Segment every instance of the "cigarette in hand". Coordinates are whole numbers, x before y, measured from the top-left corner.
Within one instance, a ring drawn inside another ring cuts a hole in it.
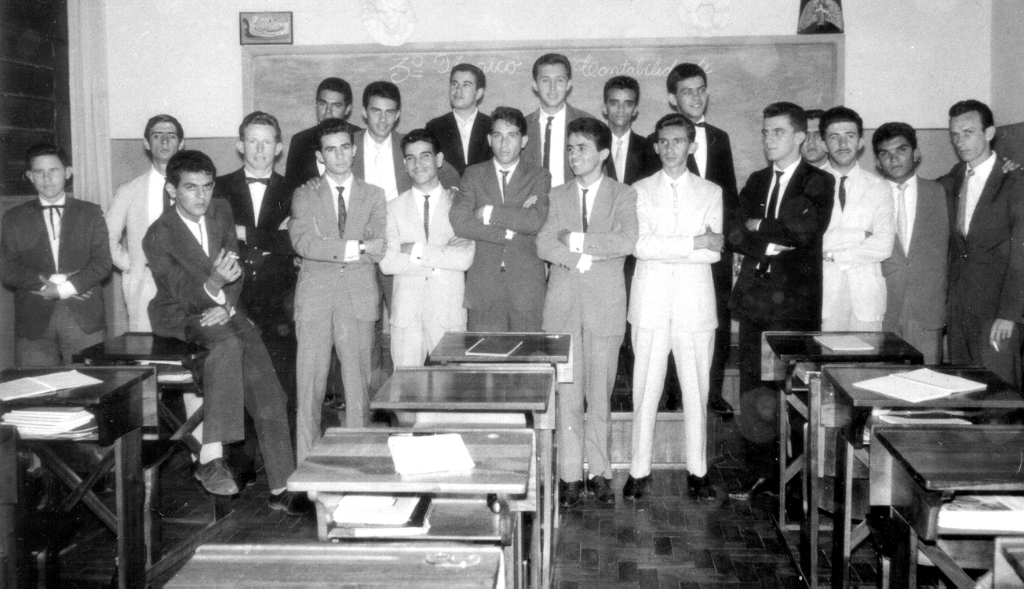
[[[239,257],[238,254],[233,251],[228,251],[226,255],[230,259],[236,259],[236,261]]]
[[[993,339],[994,340],[990,340],[990,342],[993,348],[996,352],[999,352],[999,347],[998,342]]]

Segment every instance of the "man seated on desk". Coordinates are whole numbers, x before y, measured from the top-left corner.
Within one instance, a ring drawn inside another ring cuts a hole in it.
[[[452,112],[438,117],[428,122],[425,128],[436,137],[446,162],[450,163],[460,175],[464,173],[466,167],[486,161],[494,155],[487,140],[491,125],[490,117],[480,112],[478,107],[484,96],[486,81],[485,73],[473,64],[460,63],[451,69],[449,93]]]
[[[269,507],[296,516],[308,511],[309,503],[305,496],[286,491],[287,478],[295,469],[284,392],[272,368],[271,360],[260,338],[259,331],[238,304],[242,281],[235,227],[228,203],[213,197],[215,167],[208,155],[188,149],[173,156],[167,166],[167,189],[176,202],[149,228],[142,244],[157,285],[157,293],[148,307],[154,334],[200,344],[210,350],[203,367],[205,421],[202,449],[194,473],[209,493],[233,496],[239,488],[223,457],[223,445],[244,438],[243,411],[248,411],[254,420],[271,492]]]

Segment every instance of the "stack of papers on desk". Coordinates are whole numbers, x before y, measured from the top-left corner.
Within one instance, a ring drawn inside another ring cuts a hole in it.
[[[483,337],[466,350],[466,356],[508,357],[523,345],[523,341],[508,340],[506,336],[501,338],[493,337]]]
[[[6,401],[43,395],[59,390],[84,386],[88,386],[101,383],[101,380],[82,374],[76,370],[28,377],[0,383],[0,401]]]
[[[3,415],[2,423],[16,426],[20,435],[25,437],[40,438],[58,438],[75,439],[87,437],[96,432],[96,423],[93,415],[84,409],[76,407],[41,407],[32,409],[14,410]]]
[[[342,497],[332,517],[336,526],[332,531],[331,537],[386,537],[424,535],[429,529],[429,512],[432,504],[429,497],[412,496],[362,495],[350,494]]]
[[[460,434],[416,435],[406,435],[401,434],[389,436],[388,443],[396,472],[402,475],[413,475],[433,473],[461,471],[473,469],[475,465]]]
[[[823,335],[814,337],[815,341],[835,352],[856,351],[870,351],[875,349],[874,346],[853,335]]]
[[[1000,533],[1017,533],[1024,532],[1024,496],[1012,495],[959,495],[950,502],[943,504],[940,509],[937,522],[940,529],[961,530],[975,530]]]
[[[915,403],[941,398],[956,393],[981,391],[987,388],[984,384],[925,368],[908,372],[889,375],[854,383],[854,386],[908,402]]]

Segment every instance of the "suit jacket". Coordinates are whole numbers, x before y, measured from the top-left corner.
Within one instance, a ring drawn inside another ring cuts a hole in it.
[[[453,112],[440,116],[429,121],[424,127],[438,139],[444,158],[460,175],[464,173],[466,167],[489,160],[494,156],[487,139],[491,129],[491,118],[478,110],[471,132],[468,148],[468,162],[463,153],[462,140],[457,121]]]
[[[882,262],[882,271],[885,279],[887,304],[882,329],[890,332],[901,318],[918,322],[924,329],[941,329],[946,323],[947,272],[950,226],[948,222],[946,195],[938,182],[917,178],[917,198],[914,222],[911,232],[910,251],[896,238],[891,257]]]
[[[557,239],[560,231],[582,232],[582,212],[577,182],[568,182],[552,189],[549,195],[550,206],[547,219],[536,239],[539,257],[552,263],[544,308],[543,329],[548,332],[566,332],[581,324],[595,335],[622,338],[626,328],[626,294],[623,266],[626,256],[632,253],[638,235],[636,190],[605,176],[601,182],[591,210],[583,243],[583,253],[574,253]],[[604,258],[593,262],[589,270],[581,274],[575,267],[583,254]]]
[[[651,175],[661,169],[661,162],[650,141],[630,130],[630,137],[626,155],[624,179],[618,178],[614,160],[615,139],[613,135],[612,151],[605,163],[605,174],[610,178],[627,185],[631,185],[638,181]]]
[[[397,193],[401,194],[412,188],[412,180],[405,167],[404,154],[400,144],[404,135],[392,130],[391,136],[393,161],[396,178]],[[366,133],[364,129],[355,134],[353,143],[357,148],[353,161],[351,170],[353,175],[360,179],[365,180],[365,153],[362,147]],[[438,178],[445,189],[457,188],[460,180],[460,175],[446,160],[438,172]]]
[[[541,167],[543,162],[543,155],[542,146],[544,134],[544,130],[540,122],[542,112],[539,108],[526,117],[527,123],[527,134],[530,138],[526,147],[521,154],[523,160],[537,167]],[[577,109],[566,103],[566,114],[565,118],[566,126],[573,120],[586,117],[595,118],[584,110]],[[564,177],[567,182],[575,177],[569,164],[569,159],[566,155],[564,159]]]
[[[880,263],[892,255],[895,230],[892,194],[888,182],[856,165],[848,174],[845,184],[846,207],[839,206],[837,193],[834,200],[829,225],[823,237],[823,251],[833,252],[835,262],[823,263],[823,297],[822,318],[833,317],[841,291],[850,291],[850,301],[854,315],[860,321],[883,321],[886,307],[886,287]],[[829,166],[825,169],[834,175],[837,191],[840,181],[838,173]]]
[[[728,238],[734,249],[745,256],[730,299],[730,309],[740,315],[742,319],[764,326],[799,329],[820,329],[822,298],[822,237],[829,223],[833,204],[834,182],[831,174],[800,160],[781,198],[778,217],[764,217],[773,175],[774,165],[752,173],[739,196],[740,215]],[[768,246],[774,244],[795,248],[772,256],[766,255]],[[748,231],[742,221],[753,218],[762,220],[757,231]]]
[[[1000,318],[1021,323],[1024,312],[1024,203],[1024,173],[1017,171],[1005,174],[997,160],[986,182],[971,221],[966,238],[958,230],[959,193],[965,177],[966,163],[958,164],[946,175],[938,179],[946,191],[950,233],[948,286],[950,304],[955,299],[974,315],[987,318]]]
[[[292,257],[295,253],[290,241],[287,230],[279,228],[291,213],[291,193],[283,176],[275,172],[271,176],[262,201],[259,219],[255,218],[253,203],[243,167],[234,172],[216,178],[214,196],[226,199],[231,208],[235,224],[244,226],[246,230],[246,246],[276,255]]]
[[[41,338],[59,301],[46,299],[31,293],[43,287],[38,276],[49,277],[55,274],[65,274],[80,295],[91,293],[86,300],[68,299],[64,301],[79,327],[88,334],[104,328],[104,307],[101,283],[110,273],[112,266],[106,226],[101,208],[96,204],[66,196],[62,214],[58,257],[59,265],[55,267],[43,210],[38,198],[10,209],[3,217],[0,238],[0,282],[15,291],[15,332],[17,338],[36,339]]]
[[[287,155],[285,176],[289,194],[309,180],[320,176],[315,153],[318,147],[314,142],[316,125],[295,133],[291,138]],[[355,132],[363,130],[358,126],[349,123]]]
[[[545,291],[545,264],[538,258],[535,237],[547,219],[551,178],[547,171],[522,159],[509,179],[503,203],[494,159],[468,167],[450,211],[450,219],[456,235],[477,241],[473,263],[468,270],[464,305],[467,309],[484,309],[493,303],[499,292],[499,276],[503,263],[510,279],[520,286],[511,293],[513,307],[519,311],[541,309],[544,303]],[[493,207],[489,225],[485,225],[475,217],[475,210],[488,205]],[[537,202],[525,209],[522,205],[532,196],[537,196]],[[506,229],[515,233],[512,239],[506,239]]]
[[[442,189],[439,202],[430,199],[429,239],[424,235],[422,207],[411,189],[387,204],[387,251],[379,266],[384,274],[395,275],[390,324],[403,328],[421,325],[423,318],[429,317],[447,330],[465,329],[467,316],[463,303],[465,284],[465,272],[471,266],[476,246],[473,241],[456,237],[449,218],[453,192]],[[402,243],[423,243],[421,264],[413,263],[410,254],[400,252]]]
[[[176,208],[167,209],[149,228],[143,241],[143,247],[157,285],[157,294],[149,304],[149,314],[154,334],[186,340],[185,327],[188,322],[196,323],[204,311],[218,305],[203,287],[213,271],[213,260],[221,249],[237,253],[237,241],[230,207],[224,199],[213,199],[205,216],[209,245],[209,254],[205,251],[185,224]],[[237,306],[244,279],[240,279],[222,288],[227,304]],[[243,312],[240,307],[235,312]]]
[[[717,233],[722,232],[722,189],[716,185],[688,172],[677,179],[678,202],[674,199],[671,184],[674,180],[660,172],[636,183],[638,202],[639,236],[634,253],[637,263],[632,285],[628,319],[632,326],[649,329],[661,328],[671,323],[673,329],[686,332],[713,331],[718,324],[715,293],[711,265],[720,259],[721,253],[705,249],[694,249],[693,237],[704,233],[707,226]]]
[[[303,186],[293,194],[292,213],[288,228],[292,244],[296,252],[303,258],[295,294],[295,321],[329,321],[335,309],[339,309],[362,321],[376,321],[380,315],[380,295],[376,275],[376,265],[382,257],[361,253],[356,261],[344,262],[346,243],[351,240],[367,240],[386,237],[386,206],[383,190],[354,177],[347,205],[347,214],[343,238],[339,234],[334,194],[324,176],[318,190]]]

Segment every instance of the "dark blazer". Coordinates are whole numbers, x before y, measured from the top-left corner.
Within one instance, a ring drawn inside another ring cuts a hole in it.
[[[540,122],[541,118],[541,112],[539,108],[526,117],[527,123],[527,134],[530,138],[526,147],[522,152],[521,156],[523,160],[537,167],[541,167],[543,162],[542,146],[544,133],[544,129]],[[566,126],[573,120],[586,117],[594,118],[591,114],[573,107],[566,102],[566,114],[565,118]],[[564,157],[564,178],[566,182],[575,177],[569,164],[569,157]]]
[[[310,179],[320,176],[316,161],[315,153],[318,147],[313,142],[316,126],[314,126],[295,133],[291,138],[287,155],[285,176],[290,193]],[[349,123],[355,132],[363,130],[359,126]]]
[[[404,161],[404,154],[401,147],[401,141],[404,135],[392,130],[391,136],[393,160],[396,177],[397,192],[398,196],[412,187],[412,180],[406,169]],[[353,161],[351,171],[353,175],[361,180],[365,180],[365,154],[362,148],[366,130],[360,130],[355,135],[353,143],[357,148]],[[446,160],[438,172],[438,178],[445,189],[457,188],[460,180],[460,174]]]
[[[958,228],[959,194],[965,175],[965,163],[958,164],[946,175],[938,179],[946,191],[950,233],[948,289],[950,303],[956,299],[971,313],[979,317],[1004,319],[1022,323],[1024,311],[1024,213],[1024,173],[1017,171],[1005,174],[997,160],[986,183],[972,218],[967,237],[962,236]]]
[[[773,176],[773,166],[752,173],[739,196],[740,212],[738,220],[762,219],[757,231],[748,231],[742,222],[736,222],[727,239],[736,251],[744,255],[741,270],[730,299],[730,309],[745,320],[769,327],[804,329],[820,329],[822,297],[822,237],[829,224],[833,202],[834,180],[831,175],[801,160],[794,172],[781,199],[778,218],[765,218],[766,205]],[[773,256],[766,256],[767,246],[772,243],[796,248]]]
[[[660,158],[654,150],[653,145],[648,139],[641,136],[634,131],[630,131],[629,145],[626,153],[625,172],[623,179],[617,178],[614,159],[615,136],[612,140],[612,151],[605,163],[605,172],[608,177],[627,185],[631,185],[637,181],[650,176],[662,168]]]
[[[15,330],[17,338],[36,339],[41,338],[59,301],[45,299],[32,293],[43,286],[38,276],[48,277],[58,273],[67,275],[79,294],[91,293],[86,300],[69,299],[65,301],[79,327],[86,333],[94,333],[104,327],[104,303],[100,282],[110,274],[112,266],[107,227],[100,206],[67,196],[61,219],[61,236],[58,255],[59,267],[55,267],[43,212],[38,198],[10,209],[3,217],[0,238],[0,282],[15,290]]]
[[[477,241],[473,263],[467,273],[464,306],[468,309],[483,309],[494,303],[499,293],[499,275],[503,263],[511,280],[521,286],[511,293],[513,306],[517,311],[543,309],[546,287],[545,264],[538,256],[535,237],[547,219],[551,178],[547,171],[520,158],[518,166],[509,179],[503,204],[494,159],[467,168],[449,213],[451,224],[457,236]],[[493,206],[489,225],[485,225],[475,217],[475,210],[486,205]],[[538,196],[537,202],[527,209],[522,206],[532,196]],[[516,233],[510,241],[506,239],[506,229]]]
[[[149,314],[154,334],[186,340],[185,327],[187,323],[197,323],[203,312],[218,305],[205,290],[205,283],[212,273],[213,261],[221,249],[237,253],[238,249],[231,209],[226,200],[213,198],[205,217],[210,255],[205,252],[181,218],[176,208],[167,209],[150,227],[143,240],[143,248],[157,286],[157,294],[149,304]],[[228,303],[237,307],[244,277],[222,288]],[[235,312],[243,312],[240,307]]]
[[[881,263],[886,286],[886,308],[882,329],[890,332],[901,318],[917,322],[925,329],[940,329],[946,324],[947,273],[950,225],[948,221],[946,195],[942,187],[938,182],[918,177],[914,225],[911,231],[911,247],[908,253],[897,235],[891,257]]]
[[[478,110],[471,132],[469,144],[468,163],[463,154],[461,134],[454,113],[450,112],[429,121],[424,127],[438,139],[444,158],[460,175],[464,173],[466,167],[489,160],[494,156],[487,139],[491,129],[491,118]]]

